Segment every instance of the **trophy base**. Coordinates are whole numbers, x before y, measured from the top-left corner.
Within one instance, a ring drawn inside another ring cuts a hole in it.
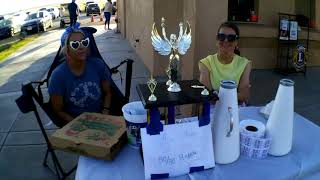
[[[201,93],[201,95],[206,96],[210,95],[209,94],[209,91],[205,88],[204,88]]]
[[[180,85],[177,83],[175,82],[171,84],[167,89],[169,92],[180,92],[181,90]]]
[[[150,101],[157,101],[157,97],[153,94],[151,94],[148,99]]]
[[[166,83],[167,86],[170,86],[172,83],[173,82],[169,79]]]

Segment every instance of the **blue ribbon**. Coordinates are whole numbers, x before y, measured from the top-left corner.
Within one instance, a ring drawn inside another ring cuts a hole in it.
[[[157,179],[168,178],[169,177],[169,173],[165,173],[163,174],[151,174],[151,179]]]
[[[201,171],[205,170],[204,169],[204,166],[199,166],[195,167],[190,167],[189,172],[190,173]]]
[[[174,105],[168,105],[168,124],[175,124],[175,109]]]
[[[61,37],[61,46],[64,46],[67,35],[75,30],[81,29],[80,28],[80,23],[77,22],[72,26],[67,27]]]
[[[163,131],[163,126],[161,122],[160,121],[160,112],[156,107],[152,107],[150,110],[150,122],[147,126],[146,128],[147,132],[147,134],[152,135],[156,135],[161,134],[159,133]]]
[[[199,127],[208,125],[210,122],[210,105],[209,101],[205,101],[203,104],[203,108],[202,113],[199,119]]]

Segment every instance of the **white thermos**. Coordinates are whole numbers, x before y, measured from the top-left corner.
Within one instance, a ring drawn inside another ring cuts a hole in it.
[[[282,79],[278,88],[275,100],[266,126],[266,132],[268,136],[272,138],[271,145],[269,152],[270,155],[279,156],[285,155],[289,153],[292,147],[293,129],[294,105],[294,82],[289,79]]]
[[[231,163],[235,161],[239,158],[240,152],[239,122],[239,118],[237,94],[237,84],[233,81],[228,80],[224,80],[220,82],[219,96],[219,101],[217,101],[214,111],[212,124],[213,142],[214,150],[215,162],[221,164],[226,164]]]

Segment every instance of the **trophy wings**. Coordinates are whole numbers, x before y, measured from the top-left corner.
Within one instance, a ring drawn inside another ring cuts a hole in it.
[[[156,28],[155,29],[155,25],[154,23],[152,28],[151,35],[152,44],[155,50],[160,54],[165,56],[170,54],[171,52],[171,46],[169,42],[163,39],[162,38],[159,34]]]
[[[183,31],[182,37],[181,35],[178,39],[178,50],[179,54],[183,55],[186,54],[187,51],[190,47],[192,39],[191,36],[191,28],[189,22],[187,22],[187,25],[184,32]],[[189,33],[188,31],[189,29]]]

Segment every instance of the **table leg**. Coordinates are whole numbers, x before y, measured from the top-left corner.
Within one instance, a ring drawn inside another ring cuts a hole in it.
[[[174,105],[169,105],[168,108],[168,124],[175,124],[175,109]]]
[[[147,124],[150,124],[150,114],[151,112],[150,111],[152,110],[148,109],[147,112]]]
[[[202,113],[199,119],[199,124],[200,128],[202,126],[208,125],[210,122],[210,105],[209,101],[205,101],[203,104],[202,109],[203,107],[202,112]]]
[[[163,126],[161,122],[160,121],[160,110],[159,112],[158,108],[154,107],[149,110],[149,111],[150,123],[148,123],[147,128],[147,133],[151,135],[161,134],[160,133],[162,130],[163,132]]]

